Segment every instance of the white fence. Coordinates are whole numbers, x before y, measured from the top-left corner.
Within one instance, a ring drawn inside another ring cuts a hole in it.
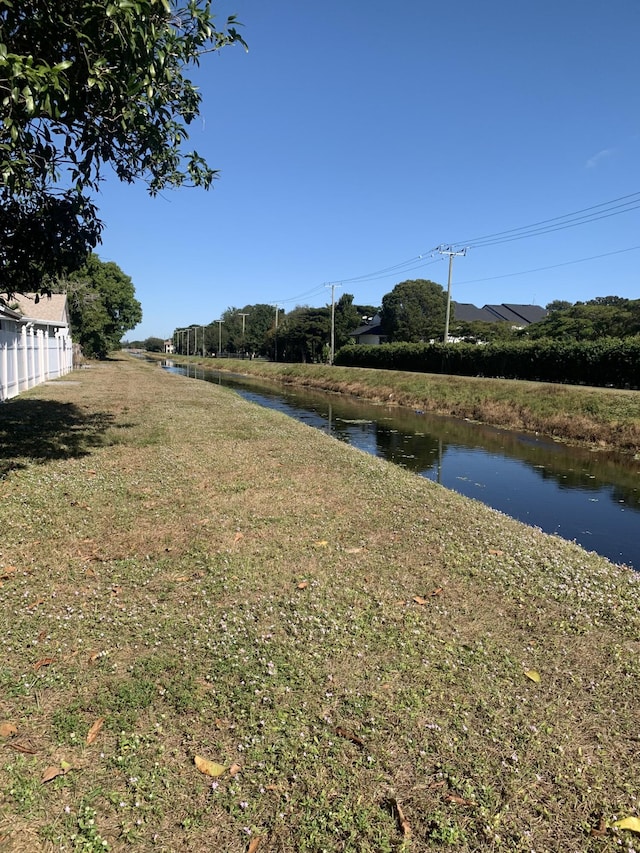
[[[3,320],[0,326],[0,400],[9,399],[30,388],[48,380],[62,376],[70,372],[73,366],[73,351],[71,338],[68,329],[55,326],[36,327],[30,323],[24,324]]]

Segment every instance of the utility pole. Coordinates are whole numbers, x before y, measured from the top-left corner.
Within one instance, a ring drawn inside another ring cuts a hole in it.
[[[242,339],[243,359],[246,355],[245,340],[245,320],[249,313],[238,312],[242,319]]]
[[[455,252],[452,247],[440,246],[437,250],[440,254],[449,256],[448,284],[447,289],[447,299],[443,343],[447,344],[448,340],[451,300],[451,295],[452,273],[453,257],[458,256],[466,256],[467,248]]]
[[[325,286],[331,287],[331,332],[330,343],[329,364],[333,366],[335,351],[335,287],[340,286],[333,283]]]
[[[222,319],[219,319],[215,322],[217,322],[219,326],[218,343],[218,358],[222,357],[221,356],[221,329],[223,321]]]
[[[275,304],[275,312],[276,310],[275,319],[274,344],[274,360],[277,364],[278,359],[277,350],[277,339],[278,323],[279,309],[277,304]]]
[[[205,326],[201,326],[202,332],[202,354],[203,360],[205,357]]]

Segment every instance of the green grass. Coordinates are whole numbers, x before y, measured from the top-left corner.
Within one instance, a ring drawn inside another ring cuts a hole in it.
[[[268,410],[246,403],[225,388],[172,376],[151,365],[123,357],[72,375],[78,384],[51,383],[21,397],[20,412],[74,410],[72,443],[60,421],[51,454],[37,453],[35,440],[4,431],[8,468],[0,484],[0,516],[4,533],[0,553],[0,721],[18,730],[0,736],[0,846],[12,851],[221,850],[242,853],[259,838],[261,851],[485,851],[634,851],[634,835],[613,827],[617,818],[640,814],[637,770],[640,646],[638,575],[521,524]],[[196,755],[225,766],[216,778],[198,772]],[[0,426],[18,423],[13,401],[0,409]],[[40,781],[49,767],[66,769],[49,782]],[[90,744],[86,735],[99,719],[103,724]]]

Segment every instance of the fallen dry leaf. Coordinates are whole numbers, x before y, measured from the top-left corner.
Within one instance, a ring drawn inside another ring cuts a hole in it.
[[[305,589],[308,585],[308,581],[305,580],[298,583],[297,586],[298,589]]]
[[[592,827],[590,830],[590,835],[596,837],[601,837],[606,835],[607,831],[606,822],[603,814],[600,819],[597,827]]]
[[[350,554],[355,554],[359,553],[364,549],[361,547],[352,547],[345,549],[345,553]]]
[[[27,606],[27,609],[30,610],[36,609],[39,606],[44,603],[44,599],[40,598]]]
[[[460,796],[455,794],[448,794],[444,797],[445,801],[453,803],[464,806],[472,806],[475,804],[471,801],[467,800]]]
[[[104,718],[100,718],[96,720],[89,730],[87,734],[86,740],[86,744],[89,745],[93,743],[96,739],[104,724]]]
[[[234,537],[234,544],[237,544],[240,540],[244,538],[244,534],[240,532],[236,532],[235,536]]]
[[[502,556],[504,552],[503,551],[499,549],[494,549],[492,548],[487,552],[491,555]]]
[[[17,571],[16,566],[4,566],[0,571],[0,579],[4,580],[9,579],[11,575]]]
[[[540,674],[535,670],[528,670],[523,673],[527,678],[537,684],[540,683],[541,679]]]
[[[361,739],[351,732],[341,727],[336,727],[335,731],[339,736],[344,738],[361,747],[363,747],[364,743]]]
[[[410,825],[399,802],[395,798],[391,801],[395,810],[401,832],[405,839],[409,839],[411,836],[411,830]]]
[[[222,765],[216,762],[203,758],[197,755],[194,758],[194,762],[198,770],[202,773],[209,776],[217,777],[224,773],[226,768]]]
[[[328,541],[326,540],[319,540],[314,542],[314,547],[319,548],[323,548],[328,546]]]
[[[64,775],[65,771],[59,766],[52,765],[45,769],[41,778],[41,783],[45,784],[60,775]]]
[[[255,836],[250,842],[246,853],[255,853],[258,849],[262,841],[263,840],[261,836]]]
[[[7,747],[21,753],[33,755],[38,751],[28,742],[11,742],[7,744]]]
[[[443,587],[438,587],[430,593],[431,597],[437,596],[443,593]]]
[[[55,662],[55,658],[51,657],[47,657],[39,660],[35,663],[33,667],[35,671],[38,671],[41,667],[50,665]]]
[[[89,654],[88,658],[88,662],[90,665],[94,664],[97,659],[99,658],[101,652],[93,651]]]
[[[8,722],[0,723],[0,737],[6,738],[14,735],[18,733],[18,728],[14,723]]]
[[[428,600],[420,596],[417,595],[413,597],[413,601],[417,604],[422,606],[426,604]]]
[[[235,777],[241,770],[242,766],[235,762],[230,766],[229,770],[229,774],[231,777]]]

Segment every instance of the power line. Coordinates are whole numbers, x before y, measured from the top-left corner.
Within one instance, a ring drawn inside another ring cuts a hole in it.
[[[517,276],[542,271],[546,271],[566,266],[624,253],[640,249],[640,245],[597,255],[556,264],[548,266],[517,272],[458,282],[459,285],[478,283]]]
[[[453,243],[449,244],[454,247],[465,246],[472,248],[476,248],[508,242],[568,228],[573,227],[635,210],[640,207],[640,192],[634,193],[560,216],[492,234]]]
[[[567,229],[623,214],[640,208],[640,190],[632,193],[569,213],[510,229],[462,241],[451,242],[447,244],[447,251],[461,253],[463,249],[483,248]],[[406,273],[442,262],[444,257],[433,257],[444,247],[440,245],[398,263],[364,274],[337,280],[341,285],[352,284],[361,284],[386,278],[394,274]],[[459,282],[459,284],[477,283],[528,274],[534,272],[545,271],[639,249],[640,245],[611,252],[524,271]],[[283,305],[319,295],[325,290],[327,284],[320,284],[296,296],[269,301]]]

